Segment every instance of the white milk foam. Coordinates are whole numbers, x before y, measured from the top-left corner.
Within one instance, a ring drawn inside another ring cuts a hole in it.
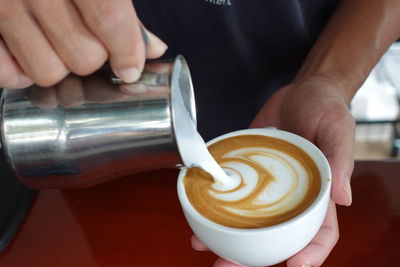
[[[231,173],[228,175],[218,164],[212,156],[208,150],[206,145],[199,133],[196,130],[193,134],[190,147],[191,153],[184,153],[184,161],[186,166],[195,166],[202,169],[210,174],[214,178],[215,182],[213,185],[213,188],[219,191],[226,191],[231,190],[237,187],[240,183],[240,177]]]
[[[252,204],[259,208],[247,210],[228,207],[223,207],[233,213],[248,216],[259,216],[267,213],[271,216],[283,213],[293,208],[302,201],[307,191],[309,184],[308,174],[302,165],[295,159],[289,155],[273,149],[265,148],[249,147],[251,148],[243,148],[228,152],[222,157],[228,160],[222,164],[223,168],[237,174],[242,180],[243,186],[230,192],[221,192],[209,190],[210,195],[217,199],[230,202],[241,200],[251,195],[254,198]],[[268,171],[273,177],[266,187],[261,190],[254,195],[254,192],[260,179],[260,175],[253,167],[235,159],[241,159],[251,162]]]
[[[211,174],[215,181],[214,187],[218,190],[223,191],[231,190],[235,188],[240,184],[240,180],[238,176],[229,177],[221,168],[209,152],[203,139],[197,131],[195,121],[190,117],[190,113],[183,101],[183,97],[180,88],[177,88],[172,96],[173,98],[174,107],[175,114],[174,123],[176,139],[181,157],[183,162],[186,167],[198,167]],[[173,78],[173,82],[176,86],[180,86],[180,83],[176,74]],[[181,68],[178,61],[176,67],[177,69]]]

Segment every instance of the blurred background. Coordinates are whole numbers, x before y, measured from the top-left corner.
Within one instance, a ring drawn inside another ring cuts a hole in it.
[[[391,46],[371,73],[369,77],[355,96],[351,104],[351,111],[356,121],[356,142],[355,155],[356,159],[369,159],[373,160],[384,159],[400,159],[400,119],[399,115],[400,105],[400,43],[398,42]]]

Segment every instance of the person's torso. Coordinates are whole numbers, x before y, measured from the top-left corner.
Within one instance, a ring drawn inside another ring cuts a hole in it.
[[[309,50],[337,4],[337,0],[185,0],[133,0],[138,16],[146,27],[160,37],[169,47],[165,57],[171,58],[180,53],[188,60],[192,75],[198,109],[199,130],[204,137],[208,139],[229,131],[247,127],[267,98],[275,91],[292,80]]]

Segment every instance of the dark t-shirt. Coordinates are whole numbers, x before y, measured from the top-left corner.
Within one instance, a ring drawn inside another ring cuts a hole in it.
[[[246,128],[270,95],[275,91],[292,80],[316,38],[323,28],[339,0],[170,0],[133,0],[138,16],[146,27],[167,43],[169,47],[165,57],[170,58],[178,54],[183,54],[188,61],[192,75],[195,92],[198,115],[198,129],[206,140],[230,131]]]

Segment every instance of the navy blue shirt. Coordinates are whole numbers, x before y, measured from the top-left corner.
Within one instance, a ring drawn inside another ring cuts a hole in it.
[[[171,58],[178,54],[183,54],[188,61],[192,75],[195,92],[198,115],[198,129],[206,140],[230,131],[247,128],[254,117],[271,94],[281,87],[289,83],[294,77],[305,57],[337,5],[339,0],[173,0],[133,0],[138,16],[146,27],[166,42],[169,48],[164,58]]]

